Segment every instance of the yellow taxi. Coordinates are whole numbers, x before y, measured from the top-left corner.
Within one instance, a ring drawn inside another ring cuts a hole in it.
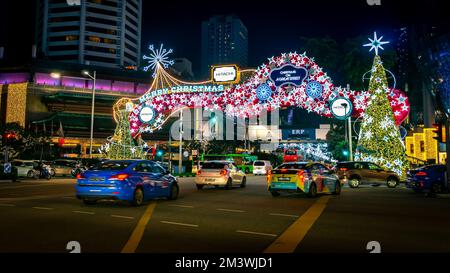
[[[336,173],[321,163],[291,162],[293,163],[285,163],[270,172],[267,177],[268,187],[268,191],[275,197],[279,196],[281,192],[300,193],[304,193],[311,197],[316,197],[318,193],[329,193],[337,195],[340,194],[342,185]]]

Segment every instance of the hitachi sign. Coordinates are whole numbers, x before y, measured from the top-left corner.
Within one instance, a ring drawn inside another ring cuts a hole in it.
[[[238,67],[234,65],[230,66],[226,66],[214,67],[212,69],[212,78],[214,83],[235,83],[239,81],[239,74]]]

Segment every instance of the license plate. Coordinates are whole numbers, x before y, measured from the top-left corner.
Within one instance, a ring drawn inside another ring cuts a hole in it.
[[[96,181],[100,182],[101,181],[105,181],[105,178],[103,178],[97,177],[99,178],[95,177],[94,178],[90,178],[89,181],[98,182]]]
[[[215,182],[215,179],[205,179],[205,182]]]
[[[278,181],[284,181],[282,182],[286,181],[290,181],[291,180],[290,177],[280,177],[279,176]]]

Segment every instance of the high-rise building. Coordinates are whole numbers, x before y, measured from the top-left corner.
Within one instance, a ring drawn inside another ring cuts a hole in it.
[[[236,64],[242,67],[246,67],[248,64],[248,30],[241,20],[236,15],[220,15],[211,17],[208,21],[202,21],[202,66],[201,70],[202,76],[208,76],[212,65],[231,64]]]
[[[51,60],[113,68],[128,67],[138,67],[140,63],[140,57],[142,5],[142,0],[82,0],[78,1],[68,0],[38,0],[36,31],[36,49],[37,57]]]

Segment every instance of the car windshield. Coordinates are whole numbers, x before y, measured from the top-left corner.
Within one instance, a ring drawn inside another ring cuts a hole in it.
[[[306,163],[295,163],[293,164],[284,164],[280,165],[277,169],[306,169],[307,165]]]
[[[130,165],[131,165],[131,162],[121,161],[107,161],[109,162],[104,162],[99,164],[93,168],[91,169],[96,170],[122,170],[126,168]]]
[[[262,161],[255,161],[254,164],[254,166],[263,166],[266,164]]]
[[[206,162],[204,163],[203,164],[202,169],[223,169],[225,167],[226,163],[218,162]]]

